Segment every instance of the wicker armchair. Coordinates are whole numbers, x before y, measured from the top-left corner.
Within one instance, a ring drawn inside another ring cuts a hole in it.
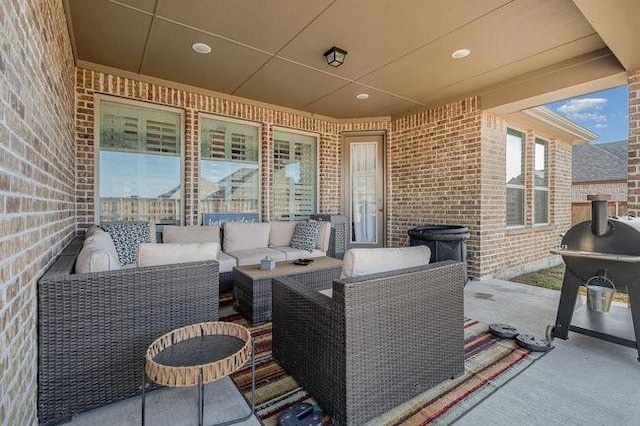
[[[55,424],[69,419],[74,414],[139,394],[146,348],[158,337],[176,328],[193,323],[218,320],[218,264],[214,261],[207,261],[127,269],[105,272],[77,274],[73,272],[77,255],[82,245],[82,239],[75,239],[65,249],[39,281],[38,288],[38,415],[40,424]]]
[[[354,278],[336,280],[319,287],[333,288],[332,298],[316,291],[324,288],[311,288],[287,279],[273,280],[273,354],[277,361],[330,413],[337,424],[359,425],[429,389],[443,381],[460,375],[464,372],[463,345],[463,289],[464,266],[461,262],[445,261],[425,266]]]

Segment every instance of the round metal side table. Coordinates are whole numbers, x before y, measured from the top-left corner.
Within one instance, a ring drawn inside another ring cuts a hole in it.
[[[249,419],[255,412],[255,346],[249,330],[237,324],[226,322],[206,322],[178,328],[156,339],[147,349],[142,391],[142,425],[145,425],[145,405],[147,377],[153,382],[166,387],[183,387],[198,386],[199,409],[198,416],[198,425],[203,426],[204,410],[204,385],[223,378],[240,369],[251,357],[252,375],[252,401],[251,412],[244,417],[221,423],[215,426],[229,425]]]

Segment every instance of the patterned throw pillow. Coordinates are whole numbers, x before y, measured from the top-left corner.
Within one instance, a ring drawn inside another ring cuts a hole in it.
[[[316,246],[316,242],[318,237],[320,225],[318,222],[300,222],[296,224],[294,233],[291,240],[290,246],[297,249],[312,252]]]
[[[150,233],[150,226],[148,222],[136,221],[117,221],[113,222],[103,222],[99,225],[111,236],[117,252],[119,261],[122,266],[135,263],[138,245],[140,243],[147,243],[151,242]]]

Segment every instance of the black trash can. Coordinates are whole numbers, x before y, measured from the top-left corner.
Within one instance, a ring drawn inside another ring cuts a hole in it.
[[[465,240],[469,238],[470,234],[469,230],[465,226],[457,225],[425,225],[408,230],[410,238],[410,246],[425,245],[429,247],[431,251],[430,263],[445,260],[451,260],[460,261],[465,264],[464,282],[467,283],[466,261],[467,253]]]

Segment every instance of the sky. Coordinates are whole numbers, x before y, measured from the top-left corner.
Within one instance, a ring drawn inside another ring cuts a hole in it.
[[[628,139],[628,89],[626,85],[606,90],[591,93],[545,105],[555,112],[566,117],[599,136],[595,143],[602,143],[619,141]]]

